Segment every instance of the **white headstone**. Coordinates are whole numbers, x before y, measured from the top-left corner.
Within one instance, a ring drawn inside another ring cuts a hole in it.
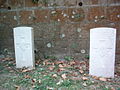
[[[17,27],[15,28],[14,29],[14,38],[15,52],[16,64],[16,68],[21,68],[25,67],[30,68],[34,68],[34,44],[33,29],[30,27]]]
[[[115,54],[116,38],[116,29],[112,28],[102,27],[98,28],[94,28],[90,30],[90,59],[89,74],[94,76],[109,77],[114,77],[114,68],[115,58]]]

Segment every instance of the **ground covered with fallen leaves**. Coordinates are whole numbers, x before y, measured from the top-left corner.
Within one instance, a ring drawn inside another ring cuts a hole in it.
[[[0,59],[0,90],[120,90],[120,63],[117,63],[116,66],[117,66],[115,70],[115,78],[106,78],[91,76],[88,73],[89,63],[88,65],[89,61],[88,59],[82,60],[84,61],[72,60],[68,60],[58,61],[60,60],[47,59],[42,61],[40,60],[36,60],[36,62],[35,69],[31,70],[26,68],[18,69],[15,68],[15,59],[5,58],[4,59]]]

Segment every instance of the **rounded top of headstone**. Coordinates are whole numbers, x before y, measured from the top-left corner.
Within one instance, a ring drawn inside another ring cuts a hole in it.
[[[99,27],[90,29],[91,30],[117,30],[115,28],[105,27]]]
[[[18,26],[20,27],[16,27],[13,29],[34,29],[32,27],[22,26]]]

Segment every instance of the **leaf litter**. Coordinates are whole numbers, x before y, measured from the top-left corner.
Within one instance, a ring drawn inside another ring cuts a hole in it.
[[[89,67],[88,62],[89,62],[88,60],[80,61],[76,60],[64,61],[47,59],[43,61],[36,61],[36,68],[32,70],[27,68],[17,69],[15,67],[15,61],[14,59],[10,59],[10,61],[7,57],[7,59],[1,59],[0,66],[1,64],[0,71],[0,76],[3,78],[0,78],[0,79],[2,82],[0,85],[3,88],[10,88],[18,90],[21,88],[19,87],[26,87],[26,89],[32,89],[30,88],[37,90],[51,90],[61,88],[69,88],[68,90],[71,88],[74,90],[74,88],[78,88],[78,90],[86,89],[93,90],[93,86],[95,89],[106,90],[115,90],[120,89],[120,75],[119,71],[116,71],[115,78],[108,78],[92,76],[88,75],[88,69]],[[8,75],[6,74],[9,74],[14,77],[11,77]],[[6,85],[7,83],[7,87]],[[6,80],[3,80],[4,79]],[[107,89],[108,88],[110,89]]]

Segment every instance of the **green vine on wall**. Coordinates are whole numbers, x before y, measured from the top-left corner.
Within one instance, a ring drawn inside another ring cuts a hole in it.
[[[48,3],[48,0],[33,0],[31,1],[35,4],[38,4],[39,2],[45,5],[49,4]]]
[[[33,0],[31,1],[35,4],[39,2],[39,0]]]
[[[76,18],[80,18],[85,16],[82,14],[75,14],[74,17]]]

